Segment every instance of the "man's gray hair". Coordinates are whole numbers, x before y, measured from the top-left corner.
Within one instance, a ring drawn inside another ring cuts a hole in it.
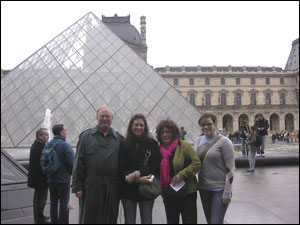
[[[38,138],[43,135],[43,131],[47,130],[46,131],[49,129],[45,128],[39,128],[36,132],[36,138]]]
[[[98,116],[99,111],[100,111],[104,109],[109,109],[107,110],[111,111],[113,117],[114,115],[114,114],[111,108],[107,106],[103,106],[99,108],[96,113],[96,116]]]

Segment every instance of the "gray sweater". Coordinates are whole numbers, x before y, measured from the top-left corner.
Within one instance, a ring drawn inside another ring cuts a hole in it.
[[[202,164],[202,167],[198,175],[199,188],[211,189],[218,188],[224,188],[223,198],[227,198],[230,199],[232,195],[231,193],[232,189],[233,177],[233,172],[235,167],[234,150],[233,145],[229,138],[223,136],[218,142],[213,145],[211,149],[207,152],[206,156]],[[194,144],[194,148],[199,157],[209,143],[206,143],[199,146],[200,140],[205,136],[201,136],[195,140]]]

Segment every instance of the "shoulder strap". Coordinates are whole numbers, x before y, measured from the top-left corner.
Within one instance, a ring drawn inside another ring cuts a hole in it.
[[[210,150],[212,146],[222,138],[221,134],[220,136],[216,137],[214,141],[207,146],[206,148],[201,154],[199,158],[200,158],[201,162],[203,162],[208,151],[209,150]]]
[[[54,144],[52,148],[55,150],[57,149],[55,149],[58,145],[59,144],[65,141],[61,140],[60,140],[55,144]]]

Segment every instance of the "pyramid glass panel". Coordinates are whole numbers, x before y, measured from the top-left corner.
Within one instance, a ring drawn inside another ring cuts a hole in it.
[[[191,142],[199,135],[197,121],[200,115],[198,111],[178,92],[117,36],[98,19],[94,14],[90,12],[54,38],[25,60],[8,74],[1,79],[1,147],[25,148],[30,146],[35,138],[35,132],[43,123],[46,108],[50,109],[52,113],[52,124],[63,123],[68,130],[67,140],[74,148],[81,132],[96,125],[96,110],[101,106],[106,105],[112,108],[115,114],[112,126],[125,135],[130,117],[136,113],[143,113],[147,118],[150,129],[153,133],[160,120],[169,117],[187,130],[187,140]]]

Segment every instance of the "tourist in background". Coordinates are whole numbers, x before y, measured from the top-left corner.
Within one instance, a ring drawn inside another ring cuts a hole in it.
[[[272,140],[272,144],[275,144],[276,140],[276,132],[273,131],[272,134],[271,138]]]
[[[251,132],[249,136],[247,141],[249,146],[250,146],[249,157],[248,155],[249,165],[249,169],[246,171],[250,172],[254,172],[255,168],[255,157],[257,150],[257,148],[255,144],[256,142],[256,131],[254,126],[251,126],[250,131],[251,129]]]
[[[242,123],[240,130],[241,128],[241,133],[240,137],[241,135],[242,149],[242,154],[244,157],[248,156],[249,148],[248,149],[248,144],[246,143],[248,135],[250,134],[250,129],[248,123],[248,121],[247,120],[243,120]]]
[[[181,140],[185,140],[185,136],[187,133],[184,128],[185,127],[181,127],[180,131],[181,139]]]
[[[54,139],[47,143],[45,147],[56,146],[55,150],[60,163],[60,166],[58,170],[52,174],[48,174],[48,182],[50,193],[50,208],[51,224],[69,224],[69,207],[70,191],[70,187],[71,177],[74,159],[74,153],[72,148],[66,141],[67,130],[65,129],[63,124],[57,124],[53,126],[52,131],[54,135]]]
[[[265,153],[264,151],[265,147],[266,137],[268,134],[267,129],[268,131],[269,125],[269,124],[268,120],[264,118],[263,114],[258,114],[258,119],[255,121],[254,126],[256,130],[258,132],[258,136],[261,138],[261,147],[257,148],[257,155],[258,157],[260,153],[262,157],[265,157]]]
[[[45,144],[49,139],[49,134],[47,128],[41,128],[36,131],[36,139],[32,145],[30,151],[29,161],[28,178],[28,187],[34,188],[33,208],[34,222],[38,224],[49,223],[49,217],[44,216],[44,209],[46,204],[48,193],[47,175],[43,174],[40,163],[41,154]]]

